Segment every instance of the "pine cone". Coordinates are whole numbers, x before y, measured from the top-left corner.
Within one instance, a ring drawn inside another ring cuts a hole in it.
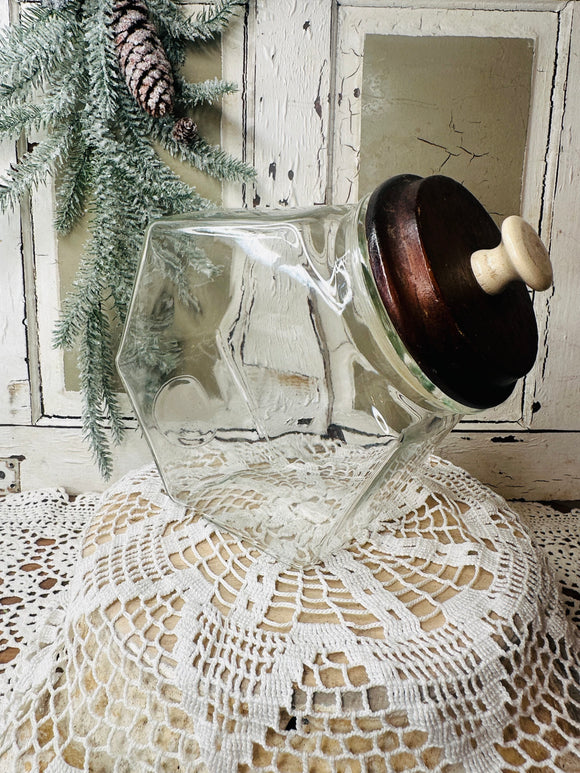
[[[198,128],[196,123],[189,117],[180,117],[175,123],[172,132],[172,136],[177,142],[184,143],[189,143],[198,136]]]
[[[115,37],[114,41],[121,70],[125,77],[129,90],[143,110],[156,118],[171,112],[173,108],[174,84],[172,69],[162,44],[153,25],[149,19],[147,6],[143,0],[115,0],[112,12],[111,24]]]

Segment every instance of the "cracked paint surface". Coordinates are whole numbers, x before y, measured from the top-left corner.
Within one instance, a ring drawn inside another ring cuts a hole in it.
[[[371,190],[388,174],[412,172],[422,176],[443,173],[466,185],[499,220],[519,211],[530,101],[533,59],[533,45],[526,39],[471,38],[461,37],[410,37],[372,34],[365,37],[362,88],[361,123],[359,194]]]

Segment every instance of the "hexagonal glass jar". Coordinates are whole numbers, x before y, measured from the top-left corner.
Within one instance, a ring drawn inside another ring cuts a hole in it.
[[[481,408],[445,393],[421,368],[402,340],[386,310],[369,255],[368,196],[355,206],[323,206],[302,210],[197,213],[156,221],[148,230],[133,297],[116,363],[170,496],[223,528],[251,542],[279,559],[300,566],[316,563],[372,526],[381,511],[385,517],[386,498],[405,483],[410,465],[427,455],[463,414]],[[383,483],[381,508],[373,496]]]

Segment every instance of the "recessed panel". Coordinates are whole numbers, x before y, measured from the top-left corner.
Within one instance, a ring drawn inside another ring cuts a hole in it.
[[[444,174],[461,182],[476,195],[499,222],[508,215],[519,213],[531,93],[534,48],[532,40],[519,38],[475,37],[431,37],[367,34],[364,41],[359,196],[370,191],[388,177],[400,173],[412,173],[420,175]]]

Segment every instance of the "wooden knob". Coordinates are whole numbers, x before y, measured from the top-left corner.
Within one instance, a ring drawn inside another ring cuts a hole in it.
[[[471,257],[471,264],[476,280],[485,292],[492,295],[500,293],[506,285],[515,280],[522,281],[532,289],[540,291],[548,289],[552,283],[552,269],[548,252],[535,230],[519,216],[510,216],[503,222],[501,230],[502,240],[498,246],[492,249],[484,249],[474,252]]]

